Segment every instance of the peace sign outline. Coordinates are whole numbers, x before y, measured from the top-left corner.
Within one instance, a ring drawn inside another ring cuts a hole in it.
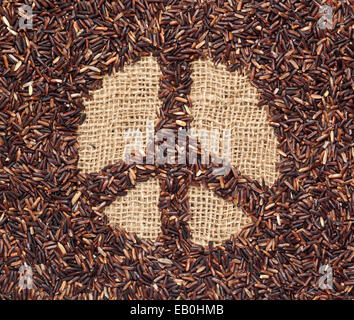
[[[202,184],[212,189],[218,196],[239,206],[248,213],[252,213],[256,207],[263,207],[269,200],[269,189],[262,181],[262,185],[246,176],[241,174],[234,165],[226,174],[220,175],[213,173],[221,169],[220,160],[215,163],[209,161],[207,165],[201,163],[200,158],[206,151],[202,150],[198,141],[197,145],[186,145],[186,151],[191,147],[196,150],[199,156],[196,164],[177,165],[141,164],[127,164],[122,161],[116,164],[107,166],[99,173],[89,174],[85,182],[87,186],[98,186],[94,188],[89,188],[89,200],[94,210],[101,209],[111,204],[116,197],[125,195],[127,190],[153,176],[159,180],[161,190],[158,208],[161,213],[161,232],[158,241],[164,241],[167,246],[178,243],[187,249],[191,242],[191,233],[187,222],[190,216],[190,209],[188,201],[189,186]],[[141,25],[148,25],[143,38],[146,42],[143,49],[133,62],[137,61],[142,56],[152,54],[157,58],[162,74],[160,81],[159,99],[163,101],[158,113],[159,118],[155,128],[155,132],[165,128],[175,130],[177,135],[178,128],[190,129],[193,118],[188,111],[193,110],[190,96],[192,71],[190,62],[209,56],[217,63],[223,60],[227,62],[228,71],[233,71],[241,66],[233,56],[221,56],[219,47],[215,50],[206,46],[207,40],[218,35],[212,34],[204,24],[192,23],[196,21],[202,21],[209,20],[212,24],[216,18],[207,16],[209,4],[191,3],[186,1],[182,1],[177,4],[170,5],[150,16],[150,21],[143,21]],[[187,32],[190,46],[185,43],[179,44],[179,36],[184,36]],[[161,28],[157,33],[153,26],[158,18]],[[214,155],[206,153],[209,159],[219,159]],[[121,181],[114,186],[113,190],[108,188],[115,181]],[[256,192],[261,198],[261,202],[257,202]],[[198,15],[205,15],[202,20],[197,19]],[[96,195],[106,191],[102,197]],[[120,66],[124,66],[124,58]],[[111,68],[108,73],[112,72]]]

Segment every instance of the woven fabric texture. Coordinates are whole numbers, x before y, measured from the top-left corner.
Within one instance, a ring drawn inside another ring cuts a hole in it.
[[[243,213],[242,209],[233,204],[232,202],[226,201],[217,196],[214,192],[203,187],[191,187],[190,192],[190,200],[191,214],[190,225],[192,237],[192,240],[196,243],[206,246],[208,245],[209,241],[212,241],[217,245],[230,238],[234,234],[241,230],[242,227],[251,223],[251,218]]]
[[[276,180],[277,141],[272,130],[267,123],[267,115],[264,109],[257,107],[257,90],[251,85],[246,73],[229,72],[223,67],[215,67],[209,60],[193,62],[193,83],[191,95],[193,104],[192,113],[195,118],[191,125],[196,129],[196,135],[203,139],[198,133],[200,129],[217,131],[223,136],[225,128],[230,128],[231,164],[239,167],[241,173],[259,181],[263,178],[269,186]],[[106,166],[124,158],[124,149],[127,143],[124,138],[128,130],[139,129],[145,142],[145,132],[148,121],[157,121],[156,111],[161,103],[158,97],[160,71],[156,60],[151,57],[144,57],[142,60],[109,77],[104,77],[103,88],[93,93],[93,99],[85,101],[87,119],[79,130],[78,140],[80,148],[79,168],[84,172],[98,172]],[[189,222],[193,241],[202,245],[207,245],[209,241],[219,244],[239,231],[242,227],[250,222],[250,218],[234,205],[216,196],[213,192],[202,187],[191,187],[190,194],[191,218]],[[111,224],[116,225],[143,238],[156,239],[160,232],[160,214],[157,206],[160,191],[158,181],[151,179],[146,182],[140,183],[125,196],[117,199],[104,210]],[[222,154],[223,142],[220,136],[220,157]],[[206,142],[203,147],[210,150],[211,146]],[[209,143],[213,140],[209,136]]]
[[[102,88],[94,92],[93,99],[86,101],[85,106],[86,120],[79,129],[79,135],[78,140],[80,151],[80,156],[78,166],[82,171],[87,173],[99,171],[106,166],[123,159],[124,151],[125,147],[130,144],[134,144],[133,137],[129,137],[128,130],[138,130],[141,134],[144,142],[146,137],[146,128],[150,121],[157,121],[156,111],[161,103],[158,97],[160,70],[156,60],[151,57],[145,57],[140,61],[131,65],[126,66],[124,70],[113,75],[104,77]]]
[[[202,137],[197,130],[217,131],[219,135],[209,135],[209,139],[202,139],[205,143],[205,149],[212,151],[208,142],[215,144],[215,138],[220,138],[218,154],[222,156],[224,148],[221,136],[225,136],[226,130],[230,128],[230,160],[231,164],[238,167],[243,175],[247,175],[260,182],[264,179],[267,185],[271,186],[277,178],[276,163],[279,158],[277,151],[277,140],[273,130],[268,124],[266,110],[257,106],[257,90],[251,84],[246,73],[228,72],[224,66],[214,66],[210,60],[199,60],[193,63],[193,82],[191,96],[193,104],[193,126],[196,130],[196,135]]]
[[[158,209],[158,202],[160,191],[159,182],[155,179],[150,179],[143,183],[138,183],[134,189],[129,190],[126,196],[119,197],[109,206],[105,209],[105,213],[108,217],[111,224],[127,231],[135,233],[141,238],[155,240],[158,236],[160,232],[160,213]]]

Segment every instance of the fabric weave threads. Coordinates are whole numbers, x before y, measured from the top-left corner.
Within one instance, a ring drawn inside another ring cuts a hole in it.
[[[272,185],[276,178],[277,141],[271,128],[268,124],[266,111],[257,106],[257,90],[251,85],[246,73],[228,72],[224,66],[215,67],[212,62],[199,60],[193,63],[193,82],[191,96],[193,107],[191,111],[194,118],[191,126],[197,130],[218,130],[222,136],[225,128],[231,128],[231,164],[237,166],[242,173],[261,182],[262,177],[268,185]],[[144,57],[139,62],[126,66],[124,70],[104,79],[103,88],[94,92],[93,99],[85,102],[87,118],[79,130],[78,140],[80,151],[79,168],[85,173],[101,171],[106,165],[112,164],[122,159],[126,142],[124,136],[128,129],[140,129],[145,143],[145,133],[147,122],[156,120],[156,109],[162,104],[158,97],[160,70],[156,60],[151,57]],[[217,245],[228,239],[245,225],[251,222],[250,218],[231,202],[226,201],[216,196],[213,192],[202,187],[190,187],[191,217],[189,221],[193,241],[206,246],[210,240]],[[158,201],[160,190],[158,180],[150,179],[149,181],[140,183],[124,197],[120,197],[104,210],[111,224],[135,233],[140,237],[155,240],[160,233],[160,213],[158,209]],[[220,156],[223,145],[220,136]],[[210,150],[211,146],[206,144],[204,148]]]
[[[118,198],[109,206],[105,208],[105,213],[108,217],[109,221],[112,225],[116,226],[129,232],[136,233],[141,238],[155,240],[158,236],[161,230],[160,215],[158,208],[158,202],[160,191],[159,182],[155,179],[150,179],[147,181],[142,183],[138,183],[135,188],[128,191],[127,195]]]
[[[191,95],[194,120],[192,124],[194,128],[211,131],[216,129],[222,134],[224,129],[231,129],[231,164],[239,168],[242,174],[247,175],[260,182],[264,178],[266,185],[271,186],[277,178],[276,163],[279,158],[277,151],[277,140],[273,130],[268,124],[266,110],[257,106],[258,100],[257,90],[251,84],[246,73],[228,72],[225,66],[214,66],[210,60],[199,60],[192,63],[193,71],[193,81]],[[222,139],[220,139],[220,157],[223,150]],[[208,140],[214,142],[212,138]]]
[[[212,191],[201,186],[199,187],[192,187],[190,190],[190,200],[191,214],[190,225],[193,242],[206,246],[208,245],[209,241],[213,241],[215,245],[219,245],[224,241],[230,238],[234,234],[241,230],[242,227],[252,222],[250,217],[243,213],[242,209],[233,204],[232,202],[223,200]]]
[[[149,56],[133,64],[125,66],[124,70],[116,73],[114,75],[104,77],[102,88],[94,92],[92,100],[87,100],[85,104],[85,112],[87,116],[86,120],[80,127],[78,132],[79,136],[78,139],[80,156],[78,166],[84,173],[97,172],[107,165],[123,160],[124,146],[128,143],[124,141],[124,137],[127,131],[131,129],[138,130],[142,133],[143,141],[145,141],[146,126],[149,121],[157,121],[156,111],[162,102],[158,99],[158,94],[160,70],[156,60]]]

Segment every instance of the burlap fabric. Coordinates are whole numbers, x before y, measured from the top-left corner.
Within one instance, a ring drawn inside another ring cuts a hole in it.
[[[158,208],[158,202],[160,190],[158,179],[150,179],[146,182],[137,184],[135,188],[129,191],[127,195],[114,201],[112,205],[106,208],[105,212],[108,216],[111,224],[116,225],[125,230],[136,233],[139,237],[155,240],[160,232],[160,214]]]
[[[130,139],[126,140],[128,130],[137,129],[141,132],[142,137],[145,139],[146,126],[149,120],[154,122],[157,119],[156,112],[161,103],[158,97],[160,70],[158,65],[152,57],[147,57],[136,63],[125,67],[123,71],[117,73],[111,77],[105,76],[102,89],[95,92],[92,100],[87,100],[85,104],[87,117],[85,122],[79,129],[79,167],[85,172],[97,172],[109,164],[115,163],[122,159],[124,151],[126,145],[130,143]]]
[[[257,107],[257,89],[252,86],[246,73],[228,72],[225,66],[220,66],[216,68],[210,60],[199,60],[193,63],[193,82],[191,94],[193,105],[193,114],[194,118],[193,127],[200,130],[202,129],[210,132],[215,131],[225,135],[227,129],[230,129],[230,143],[231,147],[230,162],[239,168],[242,173],[260,182],[263,177],[267,185],[272,185],[277,177],[276,167],[277,157],[277,141],[272,128],[268,125],[266,109]],[[219,155],[223,155],[222,151],[228,149],[223,144],[223,139],[220,138],[220,146]],[[215,138],[209,138],[209,142],[215,144]],[[211,146],[205,146],[211,151]]]
[[[265,109],[257,107],[257,91],[250,83],[245,73],[228,73],[224,67],[214,67],[210,61],[198,61],[193,63],[193,83],[191,96],[193,104],[192,113],[195,119],[192,124],[198,136],[198,129],[217,130],[222,136],[226,128],[230,128],[231,164],[239,167],[242,173],[261,182],[262,177],[269,186],[276,180],[277,142],[273,132],[267,122],[267,115]],[[103,88],[95,92],[93,99],[85,101],[87,118],[79,130],[78,140],[80,148],[79,168],[87,173],[100,171],[106,165],[117,162],[124,157],[124,149],[127,143],[124,139],[128,130],[139,129],[144,140],[148,121],[157,121],[156,111],[161,103],[158,98],[160,70],[156,60],[151,57],[145,57],[140,61],[109,77],[104,78]],[[192,187],[190,191],[191,218],[189,222],[191,228],[193,241],[206,246],[210,240],[218,244],[227,239],[251,220],[236,206],[219,198],[211,191],[200,188]],[[143,238],[156,239],[160,231],[160,214],[158,210],[159,185],[157,180],[151,179],[147,182],[138,184],[135,189],[129,191],[127,196],[119,198],[104,210],[111,224],[116,225]],[[223,142],[220,138],[220,155],[222,155]],[[207,142],[204,147],[209,150]]]

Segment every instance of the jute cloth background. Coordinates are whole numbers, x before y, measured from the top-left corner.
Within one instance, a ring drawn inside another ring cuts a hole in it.
[[[271,128],[268,124],[266,111],[262,108],[257,107],[257,91],[250,83],[245,73],[227,72],[224,66],[215,67],[209,60],[193,62],[193,83],[191,96],[193,104],[192,112],[194,119],[192,124],[198,135],[198,129],[211,130],[217,129],[222,135],[225,128],[230,128],[231,164],[238,166],[241,172],[261,182],[262,177],[269,186],[276,180],[277,140]],[[79,130],[79,168],[86,173],[99,171],[105,166],[123,159],[125,146],[128,142],[124,138],[128,129],[139,129],[145,142],[145,132],[148,121],[157,121],[156,111],[161,104],[158,94],[160,71],[156,60],[151,57],[145,57],[141,61],[125,67],[124,70],[104,79],[103,88],[94,92],[93,99],[85,102],[87,118]],[[209,241],[219,244],[234,234],[251,220],[238,207],[217,197],[213,192],[202,187],[191,187],[190,192],[191,218],[189,222],[193,241],[206,246]],[[116,199],[105,211],[112,225],[116,225],[143,238],[155,239],[160,232],[160,214],[157,207],[160,190],[158,180],[151,179],[147,182],[138,184],[135,188],[129,191],[127,196]],[[220,156],[223,146],[221,138],[220,145]],[[205,149],[209,149],[208,144],[204,144]]]

